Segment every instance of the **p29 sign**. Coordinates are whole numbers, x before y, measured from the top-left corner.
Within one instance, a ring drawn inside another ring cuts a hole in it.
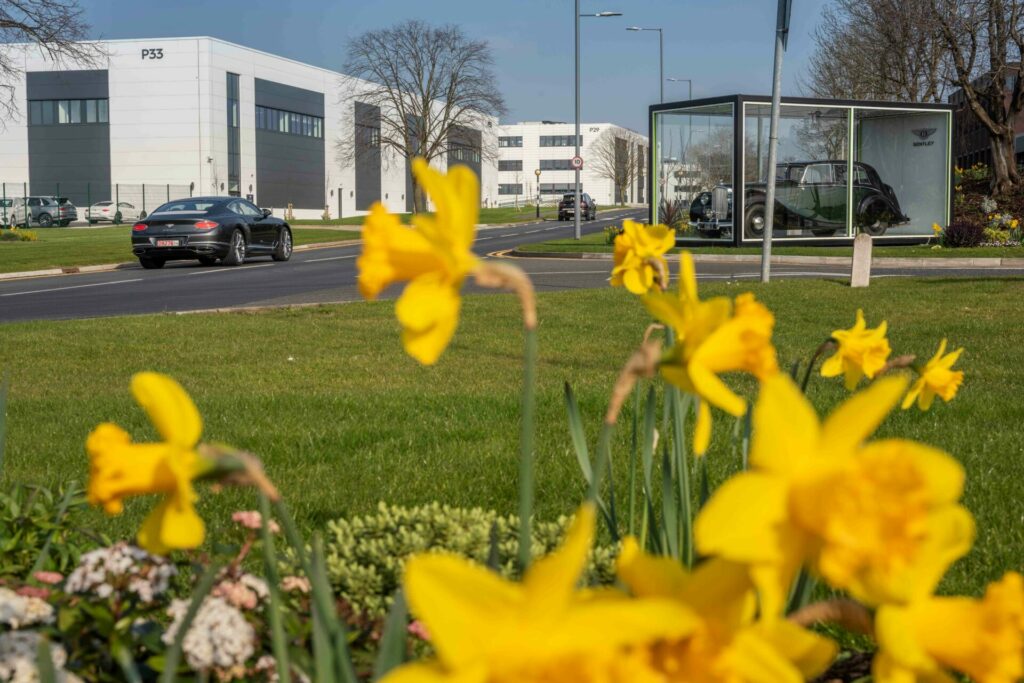
[[[157,60],[163,58],[163,52],[162,48],[145,48],[141,50],[141,59],[146,60],[146,59]]]

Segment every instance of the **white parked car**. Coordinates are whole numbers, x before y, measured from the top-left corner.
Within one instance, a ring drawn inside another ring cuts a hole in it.
[[[102,201],[94,204],[86,210],[86,219],[91,225],[101,221],[106,221],[119,224],[127,222],[132,223],[146,218],[146,212],[127,202],[120,202],[116,204],[112,201]]]

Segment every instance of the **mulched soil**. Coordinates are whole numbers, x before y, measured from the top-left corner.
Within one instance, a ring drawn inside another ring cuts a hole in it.
[[[987,180],[970,181],[966,180],[961,183],[963,202],[954,202],[954,220],[982,224],[987,224],[987,214],[981,210],[981,202],[989,193],[989,185]],[[996,213],[1010,213],[1015,217],[1024,218],[1024,190],[996,199]]]
[[[874,654],[873,652],[846,652],[837,659],[823,674],[813,681],[813,683],[852,683],[871,675],[871,665]]]

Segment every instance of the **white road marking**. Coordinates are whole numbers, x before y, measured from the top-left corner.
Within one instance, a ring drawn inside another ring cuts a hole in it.
[[[188,273],[189,276],[205,275],[210,274],[225,273],[240,272],[251,269],[270,267],[276,265],[272,263],[270,264],[265,264],[246,266],[231,268],[223,268],[215,270],[207,270]]]
[[[329,257],[313,259],[307,259],[301,263],[308,263],[328,261],[347,259],[353,259],[358,257],[358,255],[345,255],[343,256]]]
[[[86,284],[36,290],[0,294],[0,297],[7,297],[23,295],[43,293],[92,287],[127,283],[143,281],[143,278],[130,279],[115,281]]]

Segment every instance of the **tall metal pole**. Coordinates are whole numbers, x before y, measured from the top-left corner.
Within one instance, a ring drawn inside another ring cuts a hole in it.
[[[658,27],[659,39],[659,99],[660,103],[664,103],[664,84],[663,65],[664,61],[663,38],[663,30]]]
[[[580,156],[580,0],[575,0],[574,6],[575,64],[575,157]],[[581,238],[580,208],[581,204],[580,170],[576,167],[575,172],[574,230],[574,237],[577,241]]]
[[[779,0],[779,10],[776,33],[773,76],[773,83],[769,139],[767,182],[765,204],[765,220],[762,241],[761,282],[770,282],[770,265],[774,218],[776,179],[775,169],[777,158],[778,128],[781,105],[781,77],[783,54],[786,46],[790,13],[792,0]],[[738,218],[734,216],[734,221]]]

